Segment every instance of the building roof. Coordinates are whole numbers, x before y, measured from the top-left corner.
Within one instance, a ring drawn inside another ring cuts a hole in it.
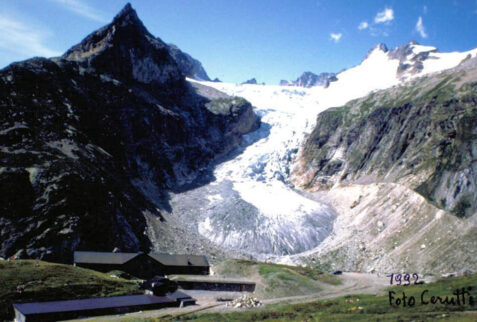
[[[121,265],[131,260],[142,253],[122,253],[102,252],[80,251],[74,251],[74,262],[77,263],[100,264],[114,264]],[[185,255],[175,254],[155,253],[151,253],[147,255],[165,266],[187,266],[210,267],[206,256],[200,255]]]
[[[257,284],[253,281],[242,278],[235,278],[221,277],[205,275],[198,276],[194,275],[168,275],[168,277],[171,281],[180,282],[190,282],[209,283],[232,284]]]
[[[173,254],[155,253],[151,253],[148,255],[165,266],[193,266],[208,267],[210,266],[206,257],[202,255],[185,255]]]
[[[51,313],[60,312],[65,312],[91,310],[98,309],[122,307],[127,307],[149,305],[164,303],[175,303],[177,299],[165,296],[157,296],[142,294],[141,295],[121,296],[73,300],[63,301],[40,302],[24,303],[13,303],[13,307],[24,315],[31,314]]]
[[[123,264],[136,257],[142,253],[123,253],[101,252],[79,251],[74,251],[74,262],[77,263],[102,264]]]

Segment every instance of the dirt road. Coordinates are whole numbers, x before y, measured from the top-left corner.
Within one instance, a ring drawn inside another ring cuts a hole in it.
[[[321,299],[333,298],[350,294],[383,294],[385,288],[389,286],[389,280],[387,277],[364,273],[344,273],[339,276],[342,284],[336,285],[323,284],[323,290],[316,293],[305,295],[266,299],[258,299],[265,305],[277,303],[301,303]],[[168,308],[164,309],[132,313],[124,315],[105,316],[92,319],[86,319],[86,321],[105,321],[140,318],[159,318],[171,315],[183,314],[187,314],[200,311],[207,312],[226,312],[241,309],[236,309],[226,306],[225,303],[216,299],[231,299],[240,297],[243,293],[235,292],[196,291],[184,291],[197,300],[197,305],[181,308]]]
[[[384,289],[389,286],[389,279],[383,276],[379,276],[375,274],[359,273],[344,273],[339,277],[343,284],[332,286],[328,284],[324,284],[322,291],[316,293],[305,295],[275,298],[260,300],[265,305],[279,303],[302,303],[320,299],[327,299],[352,294],[384,294]],[[222,312],[236,310],[241,310],[227,307],[223,304],[205,309],[202,311],[213,312],[221,311]]]

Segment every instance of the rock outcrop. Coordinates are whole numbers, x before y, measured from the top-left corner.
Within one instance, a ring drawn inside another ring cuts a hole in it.
[[[176,45],[172,44],[168,44],[168,50],[170,54],[177,64],[182,73],[186,76],[196,80],[203,81],[211,81],[205,70],[202,65],[201,62],[195,59],[188,54],[180,50]]]
[[[403,184],[420,193],[437,206],[452,212],[461,217],[472,216],[477,210],[477,170],[475,163],[477,156],[477,106],[477,59],[474,58],[449,71],[433,76],[417,79],[403,86],[376,92],[364,98],[352,101],[341,107],[329,109],[318,116],[316,127],[309,137],[302,150],[298,168],[296,182],[307,189],[328,189],[338,183],[394,182]]]
[[[432,74],[349,102],[344,106],[329,109],[318,115],[316,126],[299,152],[292,180],[297,185],[327,199],[338,214],[332,234],[303,258],[305,263],[325,269],[334,269],[387,272],[398,269],[408,271],[442,273],[465,269],[476,270],[477,242],[475,238],[477,207],[477,57],[461,63],[458,67],[436,74]]]
[[[301,87],[310,88],[316,86],[322,86],[326,88],[330,85],[330,83],[338,80],[335,73],[321,73],[318,75],[308,71],[304,73],[294,81],[281,80],[279,86],[297,86]]]
[[[397,71],[397,76],[400,78],[405,78],[413,75],[418,74],[423,71],[424,67],[423,62],[430,58],[431,53],[438,53],[437,48],[433,47],[424,47],[420,50],[415,50],[415,46],[421,46],[416,42],[411,40],[408,44],[396,47],[396,48],[388,53],[390,58],[399,60],[399,65]]]
[[[257,80],[254,78],[252,78],[246,81],[241,83],[242,84],[250,84],[255,85],[257,84]]]
[[[189,85],[165,43],[150,34],[129,4],[108,25],[91,34],[61,57],[52,59],[38,58],[12,64],[0,72],[0,257],[37,258],[69,262],[74,249],[109,251],[118,246],[123,251],[148,251],[151,246],[146,233],[147,227],[145,214],[161,219],[161,199],[167,189],[177,189],[195,180],[214,158],[227,153],[239,143],[242,135],[257,128],[259,121],[248,101],[222,97],[216,102]]]

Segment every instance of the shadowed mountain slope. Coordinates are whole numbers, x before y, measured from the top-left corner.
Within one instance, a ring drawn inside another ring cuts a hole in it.
[[[0,72],[0,257],[11,256],[41,258],[69,262],[74,249],[111,251],[115,246],[124,251],[149,250],[151,245],[146,233],[145,213],[162,218],[159,208],[164,191],[193,181],[216,156],[225,154],[239,143],[242,135],[256,128],[259,122],[249,103],[243,100],[238,106],[233,99],[221,99],[220,111],[209,108],[214,101],[198,94],[187,82],[165,43],[150,34],[139,19],[129,3],[108,25],[91,34],[61,57],[52,59],[38,58],[12,64]]]

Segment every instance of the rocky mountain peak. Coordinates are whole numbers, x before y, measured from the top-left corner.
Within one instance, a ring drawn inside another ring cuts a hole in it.
[[[294,83],[287,80],[280,80],[279,85],[280,86],[292,86],[293,84]]]
[[[257,83],[257,82],[256,78],[252,78],[246,81],[241,83],[242,84],[249,84],[256,85]]]
[[[62,58],[79,62],[89,69],[102,74],[108,74],[114,78],[118,79],[138,81],[142,83],[164,86],[183,81],[183,76],[175,61],[168,52],[168,46],[161,40],[152,36],[143,24],[130,4],[127,4],[115,17],[111,23],[91,34],[64,54]]]
[[[330,82],[337,81],[336,73],[324,73],[316,74],[310,71],[306,71],[299,77],[294,81],[280,80],[280,86],[296,86],[308,88],[316,86],[321,86],[325,87],[325,88],[329,86]]]
[[[408,56],[413,54],[413,47],[414,45],[410,43],[407,44],[398,46],[394,49],[389,52],[389,57],[393,59],[406,60]]]
[[[370,57],[371,54],[377,51],[381,51],[385,53],[389,52],[387,47],[384,43],[380,43],[376,45],[370,50],[368,52],[363,60],[365,60]]]
[[[387,46],[383,43],[380,43],[374,47],[374,49],[378,49],[384,52],[387,52],[388,50]]]
[[[0,257],[34,258],[70,262],[74,249],[108,251],[117,247],[127,252],[150,251],[152,244],[170,246],[168,238],[177,234],[169,223],[163,223],[162,209],[169,207],[164,197],[169,189],[185,189],[199,178],[216,158],[240,146],[243,135],[257,129],[260,121],[248,101],[232,98],[202,86],[200,90],[186,83],[180,68],[169,52],[169,46],[149,33],[131,6],[127,5],[109,24],[92,33],[57,59],[36,58],[12,64],[0,71],[0,107],[0,126],[0,232]],[[159,238],[147,235],[149,222],[156,224]]]
[[[318,75],[308,71],[309,72],[305,72],[294,82],[298,86],[305,87],[309,88],[315,86],[321,86],[328,87],[330,82],[335,81],[337,80],[336,75],[333,73],[322,73],[318,74]]]
[[[97,56],[107,49],[116,45],[133,47],[139,45],[146,37],[151,36],[138,17],[136,12],[129,3],[114,17],[112,22],[89,35],[78,44],[69,49],[63,56],[66,59],[79,61],[84,60],[93,56]]]
[[[138,17],[136,12],[132,7],[130,3],[127,3],[119,13],[114,17],[113,22],[114,23],[122,25],[131,24],[138,24],[142,25],[142,23]]]
[[[411,40],[410,42],[404,45],[397,46],[397,47],[389,52],[389,56],[394,59],[405,60],[409,58],[412,59],[414,55],[419,55],[424,56],[431,52],[438,52],[437,48],[430,46],[423,46],[415,41]]]
[[[308,78],[312,77],[317,76],[317,75],[309,71],[307,71],[303,73],[300,77],[301,78]]]
[[[424,67],[423,63],[429,58],[430,53],[434,53],[438,52],[437,48],[429,46],[423,46],[412,40],[407,44],[398,46],[393,50],[389,51],[388,54],[389,58],[399,60],[399,64],[397,72],[397,76],[402,79],[405,79],[411,75],[417,74],[421,72]]]

